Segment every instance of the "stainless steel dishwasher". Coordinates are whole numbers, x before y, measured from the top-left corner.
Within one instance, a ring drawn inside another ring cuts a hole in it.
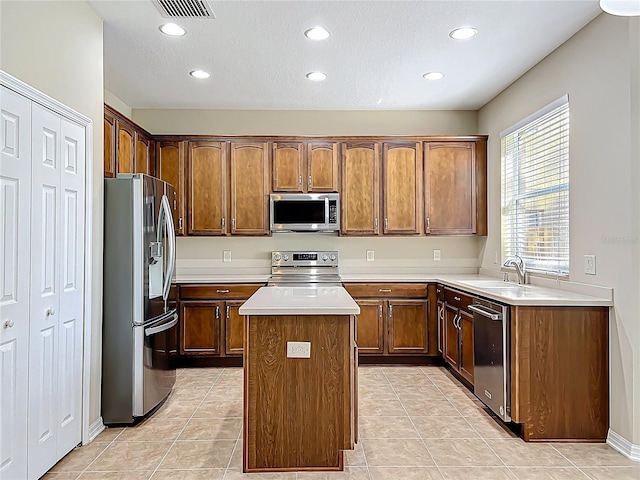
[[[473,312],[474,318],[474,394],[505,422],[511,421],[510,360],[510,323],[508,306],[476,297],[468,308]]]

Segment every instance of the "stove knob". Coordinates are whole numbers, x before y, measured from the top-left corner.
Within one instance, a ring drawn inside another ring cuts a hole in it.
[[[283,258],[285,260],[283,261],[288,261],[289,259],[289,255],[287,254],[285,254]]]
[[[335,254],[331,254],[330,256],[330,260],[333,261],[335,261],[337,257],[336,256]]]
[[[276,261],[280,261],[282,257],[281,256],[280,254],[275,254],[274,256],[274,260]]]
[[[329,260],[328,259],[328,256],[325,254],[322,255],[322,260],[325,261]]]

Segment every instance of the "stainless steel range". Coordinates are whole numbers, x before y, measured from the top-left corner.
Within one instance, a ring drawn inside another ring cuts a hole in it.
[[[342,286],[338,268],[338,251],[273,251],[272,256],[272,262],[271,275],[268,282],[268,286]]]

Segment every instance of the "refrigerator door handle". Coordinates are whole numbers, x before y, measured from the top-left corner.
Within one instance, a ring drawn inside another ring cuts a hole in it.
[[[144,333],[145,331],[145,336],[149,336],[157,334],[170,329],[178,323],[178,317],[177,313],[173,313],[169,322],[164,323],[151,327],[145,328]]]
[[[168,244],[168,252],[169,258],[167,268],[165,275],[163,290],[163,298],[166,304],[171,286],[171,282],[175,267],[175,232],[171,210],[169,201],[166,195],[163,195],[161,202],[161,217],[167,230]],[[162,235],[160,228],[159,230],[159,236]]]

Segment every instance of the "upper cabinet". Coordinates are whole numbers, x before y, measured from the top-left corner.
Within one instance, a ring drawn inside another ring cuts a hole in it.
[[[115,177],[116,170],[115,157],[115,143],[116,119],[114,115],[109,111],[105,109],[104,114],[104,177]]]
[[[486,235],[486,154],[483,153],[479,163],[476,155],[478,147],[477,142],[425,142],[425,233],[439,235],[464,235],[475,234]],[[482,141],[485,153],[487,144]]]
[[[383,144],[382,168],[383,176],[383,232],[386,236],[390,234],[409,235],[417,235],[421,233],[422,201],[422,148],[420,142],[389,142]]]
[[[186,170],[185,159],[186,141],[157,141],[156,149],[157,176],[161,179],[172,185],[176,192],[175,212],[174,221],[176,235],[184,235],[186,231],[185,221],[186,217],[185,212],[185,176]]]
[[[380,187],[379,183],[380,171],[380,151],[378,142],[344,142],[342,146],[342,177],[341,200],[341,235],[377,235],[379,231],[380,205]]]
[[[293,142],[287,143],[274,141],[272,149],[273,153],[272,170],[272,192],[297,192],[301,193],[312,192],[338,192],[338,144],[334,142]]]
[[[154,141],[151,135],[111,108],[105,106],[104,115],[104,177],[114,177],[119,173],[141,173],[151,175],[155,175],[155,154]]]
[[[135,132],[133,128],[122,121],[118,121],[116,131],[116,153],[117,173],[135,173]]]
[[[227,198],[228,187],[227,148],[226,142],[189,141],[188,164],[188,235],[225,235],[227,231],[228,205]]]
[[[269,144],[265,142],[232,142],[230,148],[230,197],[231,233],[242,235],[269,235],[269,230],[268,212],[269,202]]]
[[[154,142],[149,137],[137,131],[135,133],[135,172],[150,175],[155,175],[155,155]]]

